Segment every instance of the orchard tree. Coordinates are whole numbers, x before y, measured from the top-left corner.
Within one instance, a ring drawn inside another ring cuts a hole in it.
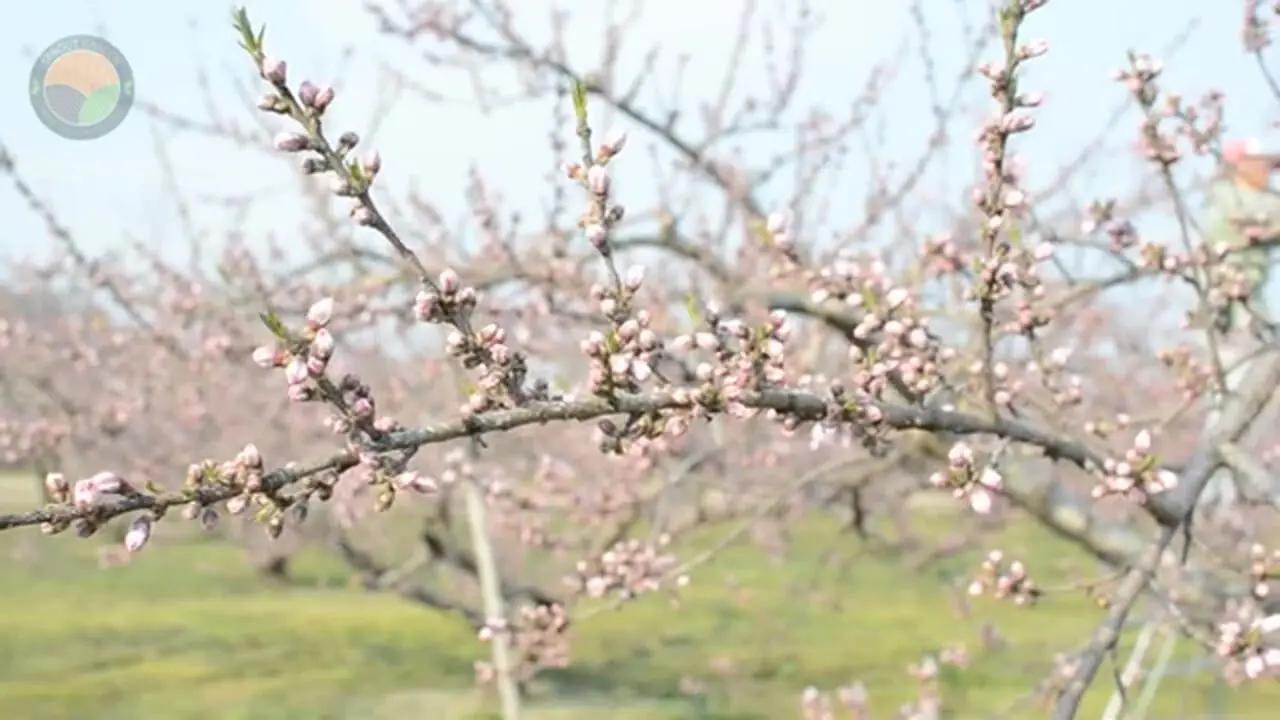
[[[465,617],[491,649],[476,671],[496,686],[506,718],[519,716],[522,687],[537,671],[570,663],[573,624],[646,593],[678,593],[717,552],[766,519],[790,520],[802,510],[837,513],[860,533],[872,514],[902,520],[904,497],[942,493],[980,524],[1021,511],[1113,568],[1107,578],[1064,589],[1040,586],[1022,558],[996,549],[976,568],[968,591],[1030,606],[1045,593],[1090,591],[1101,601],[1097,628],[1044,685],[1056,718],[1072,718],[1140,598],[1151,597],[1238,682],[1280,674],[1280,612],[1270,598],[1280,550],[1266,544],[1280,492],[1273,480],[1277,334],[1264,297],[1278,217],[1267,179],[1278,161],[1253,143],[1223,138],[1223,94],[1188,100],[1162,86],[1160,60],[1134,51],[1117,73],[1146,171],[1130,197],[1094,197],[1083,206],[1029,185],[1019,146],[1035,130],[1043,96],[1023,78],[1050,46],[1028,34],[1048,12],[1045,0],[1007,0],[970,36],[971,58],[958,74],[984,84],[990,108],[968,149],[977,161],[964,209],[931,231],[913,219],[928,202],[919,184],[948,139],[960,101],[935,93],[935,134],[904,174],[878,173],[859,221],[833,231],[823,221],[839,198],[828,183],[880,97],[885,73],[874,72],[844,117],[794,108],[804,43],[816,24],[803,6],[764,51],[771,81],[763,93],[735,92],[754,12],[748,2],[722,94],[701,108],[703,133],[638,99],[648,73],[626,84],[615,67],[627,20],[609,27],[606,57],[594,73],[571,66],[559,32],[544,44],[525,37],[506,4],[483,0],[371,10],[388,37],[423,49],[431,64],[473,72],[478,96],[493,100],[485,69],[515,67],[522,96],[542,101],[556,120],[543,226],[514,215],[478,170],[465,183],[475,238],[454,237],[423,197],[393,195],[386,182],[408,172],[327,120],[341,89],[300,78],[241,9],[233,26],[263,93],[256,104],[274,150],[296,160],[315,210],[305,263],[291,263],[277,241],[227,233],[213,272],[180,268],[138,246],[129,260],[93,260],[19,172],[17,158],[0,148],[0,164],[61,251],[0,294],[0,446],[6,463],[36,469],[47,504],[0,518],[0,530],[28,526],[87,537],[110,527],[133,554],[178,517],[251,543],[271,571],[287,575],[277,543],[326,542],[367,584]],[[395,560],[359,531],[408,503],[418,524],[412,551]],[[1263,91],[1280,95],[1264,60],[1270,11],[1245,2],[1244,45],[1258,60]],[[942,707],[933,659],[913,668],[922,693],[907,715],[936,718]],[[619,169],[651,163],[659,191],[652,207],[635,207]],[[676,537],[730,519],[736,528],[703,554],[681,557]],[[416,579],[429,566],[468,579],[479,602]],[[755,132],[788,138],[777,154],[754,158],[732,146]],[[265,145],[261,133],[217,121],[201,129],[241,146]],[[809,717],[832,717],[833,696],[812,688],[801,699]],[[1213,172],[1214,222],[1202,222],[1192,200]],[[1179,322],[1123,306],[1154,296]],[[866,692],[851,686],[834,693],[858,717]],[[553,582],[523,567],[533,556],[558,569]],[[786,171],[797,177],[790,198],[771,190]],[[245,204],[228,201],[229,226],[238,228]],[[622,119],[610,132],[596,122],[602,108]],[[912,12],[923,36],[927,18],[918,2]],[[159,121],[194,124],[151,107]]]

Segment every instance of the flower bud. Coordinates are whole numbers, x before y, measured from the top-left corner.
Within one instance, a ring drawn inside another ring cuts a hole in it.
[[[327,368],[327,359],[321,358],[314,355],[309,355],[306,361],[307,372],[312,377],[319,378],[323,376]]]
[[[152,520],[150,515],[142,515],[135,519],[131,524],[125,536],[124,544],[127,550],[132,553],[140,551],[150,538],[152,526]]]
[[[267,346],[259,346],[252,352],[252,359],[255,364],[263,368],[267,368],[278,367],[281,363],[283,353],[275,347]]]
[[[1145,453],[1150,449],[1152,440],[1150,432],[1144,429],[1137,434],[1134,441],[1134,448],[1141,452]]]
[[[601,144],[599,154],[601,158],[606,160],[620,153],[627,141],[627,133],[624,131],[615,131],[610,134],[608,139]]]
[[[434,292],[424,290],[419,292],[415,298],[414,311],[416,317],[422,321],[428,321],[433,317],[438,305],[439,300],[439,296]]]
[[[584,231],[586,237],[592,245],[598,249],[603,248],[606,242],[607,236],[607,231],[604,226],[598,223],[592,223],[585,226]]]
[[[625,281],[626,286],[633,292],[637,291],[642,284],[645,276],[645,269],[643,266],[635,265],[627,269]]]
[[[448,296],[458,291],[460,284],[460,279],[457,273],[450,268],[447,268],[439,274],[438,280],[438,284],[442,292]]]
[[[324,111],[335,97],[335,90],[330,86],[325,86],[319,89],[313,102],[313,105],[317,111]]]
[[[258,108],[264,111],[276,112],[280,98],[273,93],[267,93],[260,96],[256,104]]]
[[[96,486],[91,479],[80,479],[75,485],[73,491],[73,499],[74,505],[78,508],[89,508],[96,504],[99,497],[99,492]]]
[[[316,335],[311,344],[310,349],[312,354],[321,359],[328,360],[332,355],[335,348],[335,341],[331,333],[325,328],[321,328],[316,333]]]
[[[274,137],[274,145],[277,150],[288,152],[296,152],[304,150],[308,148],[310,144],[309,138],[301,134],[289,132],[281,132]]]
[[[369,398],[361,397],[356,400],[352,406],[352,411],[355,416],[365,418],[372,416],[374,412],[374,408],[372,403]]]
[[[287,66],[286,62],[280,59],[268,56],[263,58],[261,66],[261,71],[263,78],[276,85],[281,85],[285,83],[287,78]]]
[[[62,473],[48,473],[45,479],[45,488],[50,497],[59,502],[65,502],[70,489],[69,484]]]
[[[302,82],[298,89],[298,97],[305,106],[313,107],[315,102],[318,91],[318,87],[308,80]]]
[[[380,153],[373,151],[366,155],[362,162],[361,168],[367,176],[372,177],[376,175],[380,170],[381,166],[381,160]]]
[[[363,205],[359,205],[352,209],[351,215],[357,224],[363,226],[371,226],[375,224],[376,220],[375,214],[367,207]]]
[[[249,443],[240,452],[237,457],[237,461],[242,467],[249,468],[260,468],[263,464],[263,460],[260,452],[255,444]]]
[[[322,328],[328,324],[331,320],[334,308],[334,301],[332,297],[325,297],[312,305],[307,312],[306,319],[309,326],[313,328]]]
[[[301,385],[307,381],[309,374],[306,362],[302,357],[294,357],[287,365],[285,369],[286,382],[292,387]]]
[[[594,165],[587,171],[587,181],[588,187],[594,194],[602,196],[608,194],[610,183],[610,178],[606,169],[600,165]]]

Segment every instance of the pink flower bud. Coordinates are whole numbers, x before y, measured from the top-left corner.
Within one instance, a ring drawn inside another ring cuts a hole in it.
[[[318,301],[311,306],[307,312],[306,319],[309,326],[313,328],[321,328],[327,325],[331,320],[334,308],[334,301],[332,297],[327,297]]]
[[[291,386],[299,386],[306,382],[309,377],[309,373],[306,362],[302,357],[294,357],[287,365],[285,369],[285,375],[287,383]]]
[[[645,267],[636,265],[627,269],[625,280],[625,285],[633,292],[637,291],[644,281],[645,273]]]
[[[306,361],[307,372],[312,377],[319,378],[323,376],[327,368],[327,359],[315,356],[316,355],[309,355]]]
[[[127,550],[132,553],[140,551],[150,538],[152,526],[152,520],[150,515],[143,515],[134,519],[126,533],[124,543]]]
[[[1144,429],[1137,434],[1134,440],[1134,448],[1144,453],[1150,449],[1152,440],[1150,432]]]
[[[898,287],[889,291],[885,297],[885,301],[890,310],[895,309],[902,305],[910,296],[909,291],[904,288]]]
[[[277,85],[281,85],[285,83],[287,78],[287,65],[285,61],[269,56],[263,58],[261,66],[262,77],[270,82]]]
[[[419,292],[415,298],[414,311],[417,318],[422,321],[427,321],[433,317],[439,301],[439,296],[434,292],[424,290]]]
[[[314,105],[318,91],[318,87],[308,80],[302,82],[298,89],[298,97],[303,104],[310,107]]]
[[[958,442],[948,451],[948,459],[951,465],[957,467],[967,466],[973,463],[973,453],[969,446],[962,442]]]
[[[991,494],[986,490],[982,488],[976,488],[968,495],[969,504],[974,511],[979,514],[988,514],[992,510],[993,504],[993,499]]]
[[[450,268],[447,268],[439,274],[438,283],[440,290],[446,295],[450,295],[456,292],[460,285],[460,279],[457,273]]]
[[[96,474],[87,480],[96,488],[99,493],[109,494],[120,493],[128,489],[128,486],[123,479],[114,473],[109,471],[104,471]]]
[[[263,463],[262,456],[257,446],[251,443],[245,446],[240,452],[237,457],[237,461],[242,467],[249,468],[260,468]]]
[[[335,97],[335,90],[330,86],[325,86],[320,88],[315,97],[313,104],[316,110],[321,111],[325,110]]]
[[[260,96],[256,104],[258,108],[264,111],[275,111],[277,104],[279,101],[279,97],[273,93],[267,93]]]
[[[586,237],[591,244],[598,249],[604,247],[607,237],[607,231],[605,227],[598,223],[592,223],[585,226],[584,231]]]
[[[309,139],[304,135],[298,133],[286,132],[281,132],[274,137],[274,145],[277,150],[288,152],[296,152],[304,150],[308,148],[310,144]]]
[[[75,506],[79,508],[88,508],[95,505],[99,497],[99,491],[93,482],[89,479],[81,479],[75,484],[73,492],[73,501]]]
[[[48,473],[45,479],[45,488],[49,495],[61,502],[65,501],[66,496],[70,489],[69,484],[62,473]]]
[[[316,333],[315,337],[312,341],[310,348],[311,353],[317,357],[326,360],[331,357],[335,348],[335,340],[331,333],[325,328],[321,328]]]
[[[282,353],[276,348],[269,346],[259,346],[252,352],[252,359],[255,364],[263,368],[267,368],[278,367],[282,358]]]
[[[600,165],[594,165],[588,170],[587,177],[587,183],[590,190],[597,195],[605,195],[609,192],[610,178],[605,167]]]
[[[362,162],[362,169],[367,176],[372,177],[378,173],[381,167],[381,160],[380,155],[376,150],[366,155]]]
[[[372,402],[367,397],[360,397],[352,404],[352,413],[358,417],[365,418],[373,415],[374,409]]]

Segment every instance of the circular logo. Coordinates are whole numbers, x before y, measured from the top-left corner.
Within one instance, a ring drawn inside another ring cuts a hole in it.
[[[53,43],[37,59],[31,71],[29,91],[34,110],[43,123],[57,134],[70,139],[90,139],[100,137],[117,127],[128,113],[134,98],[133,75],[127,61],[117,48],[101,38],[89,35],[73,35]]]

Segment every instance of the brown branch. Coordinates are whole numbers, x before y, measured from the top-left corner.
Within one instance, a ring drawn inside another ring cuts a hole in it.
[[[1081,700],[1104,658],[1115,646],[1118,641],[1125,621],[1133,605],[1155,573],[1166,549],[1174,536],[1177,528],[1167,526],[1161,528],[1159,535],[1146,551],[1138,564],[1133,567],[1124,579],[1115,594],[1107,619],[1098,627],[1080,658],[1080,664],[1060,697],[1054,713],[1055,720],[1070,720],[1074,718]]]

